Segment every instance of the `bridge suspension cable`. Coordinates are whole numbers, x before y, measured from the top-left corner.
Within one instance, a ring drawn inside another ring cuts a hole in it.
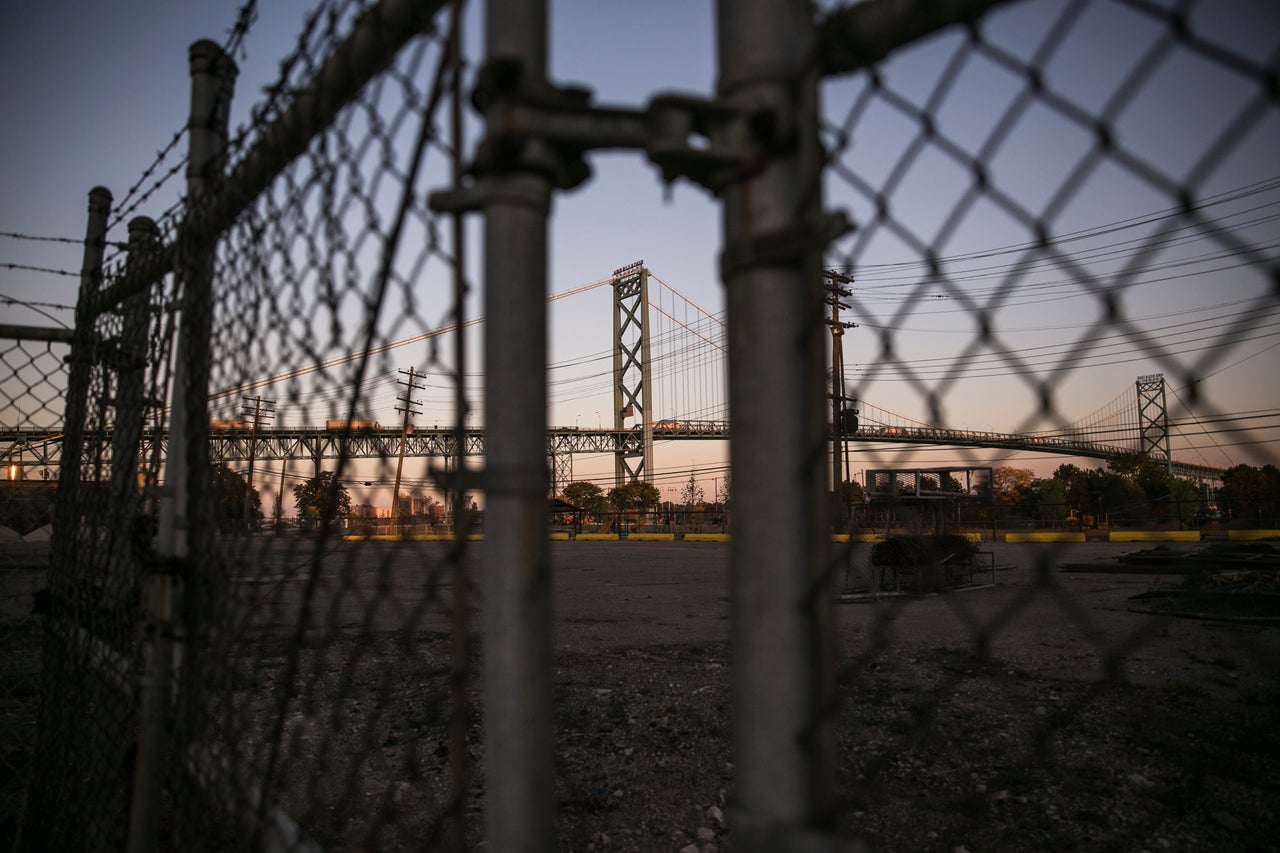
[[[459,330],[457,323],[451,323],[432,330],[372,347],[366,351],[345,354],[314,364],[244,383],[212,393],[209,399],[218,399],[236,395],[249,390],[253,390],[357,361],[363,358],[421,342]],[[550,303],[611,284],[612,279],[603,279],[548,296],[545,302]],[[482,315],[464,321],[460,328],[469,328],[483,323],[486,319]]]

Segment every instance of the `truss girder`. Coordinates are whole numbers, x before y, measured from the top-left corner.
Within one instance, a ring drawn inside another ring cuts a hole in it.
[[[1132,446],[1120,447],[1069,435],[1032,436],[924,427],[883,426],[864,423],[850,440],[856,442],[931,445],[1040,451],[1079,457],[1106,459],[1133,451]],[[255,454],[257,459],[294,460],[337,459],[343,438],[319,429],[261,429],[258,434]],[[560,428],[547,433],[548,454],[622,454],[626,459],[642,455],[644,438],[643,429],[624,430]],[[10,449],[16,459],[20,444],[42,445],[41,460],[55,467],[61,454],[60,431],[24,429],[0,431],[0,445]],[[677,422],[650,433],[665,440],[699,440],[720,441],[729,440],[728,422]],[[347,439],[347,458],[392,458],[398,447],[399,429],[389,428],[372,435]],[[453,456],[453,431],[417,431],[406,441],[406,456]],[[248,456],[248,432],[243,437],[211,438],[211,457],[244,462]],[[109,463],[110,435],[87,431],[84,444],[85,465],[91,465],[96,457]],[[1223,469],[1173,462],[1174,475],[1220,481]],[[466,432],[465,456],[484,456],[484,432],[477,429]],[[150,458],[154,442],[159,439],[161,456],[168,451],[164,437],[147,431],[142,438],[142,458]],[[95,446],[104,449],[101,458],[92,453]]]

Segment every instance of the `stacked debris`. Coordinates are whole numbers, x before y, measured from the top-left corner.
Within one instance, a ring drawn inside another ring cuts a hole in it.
[[[1140,551],[1118,557],[1120,563],[1157,576],[1152,589],[1130,598],[1130,610],[1196,618],[1245,620],[1250,621],[1280,621],[1280,548],[1269,542],[1227,542],[1223,543],[1206,543],[1186,551],[1163,547]],[[1175,586],[1164,586],[1158,582],[1161,575],[1185,575],[1183,582]]]

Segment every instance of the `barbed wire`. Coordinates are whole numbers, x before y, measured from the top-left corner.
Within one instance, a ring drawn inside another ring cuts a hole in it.
[[[130,197],[140,185],[141,181],[132,188],[126,195],[121,207],[113,216],[108,224],[108,229],[115,227],[122,222],[145,203],[171,179],[187,165],[187,158],[184,156],[169,169],[151,186],[143,193],[130,201]],[[148,171],[153,171],[154,167],[160,165],[158,160]]]
[[[149,179],[169,157],[185,135],[187,128],[184,126],[178,130],[147,167],[136,182],[128,189],[119,204],[119,208],[109,221],[108,230],[124,221],[171,179],[180,172],[187,162],[187,158],[184,154],[177,163],[162,174],[145,192],[135,198]],[[243,46],[244,39],[258,19],[256,0],[248,0],[238,11],[236,21],[229,30],[224,49],[229,55],[239,54],[242,58],[247,55]]]
[[[38,272],[56,275],[79,278],[81,274],[77,272],[23,264],[0,262],[0,269],[6,269],[22,271]]]
[[[228,32],[228,38],[223,47],[227,54],[234,57],[239,54],[241,58],[247,58],[247,54],[242,43],[258,19],[257,6],[257,0],[247,0],[247,2],[237,10],[237,20]]]
[[[306,40],[314,29],[321,16],[322,8],[316,8],[304,17],[303,28],[294,51],[280,61],[278,79],[264,89],[266,99],[253,107],[247,122],[238,127],[228,146],[230,152],[238,151],[245,147],[250,134],[278,113],[278,105],[287,89],[287,78],[303,52]]]
[[[44,309],[68,311],[74,310],[73,306],[22,300],[0,293],[0,303],[10,306],[17,305],[33,311],[65,328],[71,328],[67,324]]]
[[[109,221],[108,229],[116,226],[127,216],[150,197],[185,165],[187,159],[184,155],[178,164],[167,171],[139,198],[135,200],[134,197],[142,188],[159,167],[163,164],[185,135],[187,129],[185,125],[176,132],[170,140],[158,153],[136,182],[128,190],[120,201],[118,210]]]
[[[66,305],[62,304],[23,300],[4,294],[0,294],[0,300],[8,304],[18,304],[27,307],[35,307],[70,311],[74,310],[74,306]]]
[[[0,237],[18,240],[22,240],[36,242],[44,242],[74,244],[82,244],[83,240],[71,238],[29,235],[13,232],[0,232]]]

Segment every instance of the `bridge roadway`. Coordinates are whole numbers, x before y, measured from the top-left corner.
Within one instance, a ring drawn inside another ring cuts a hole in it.
[[[857,432],[847,436],[848,441],[1021,450],[1103,459],[1134,452],[1133,448],[1100,443],[1075,436],[1049,434],[1021,435],[915,426],[892,426],[863,423]],[[350,459],[388,459],[398,457],[401,429],[389,427],[343,431],[307,427],[293,428],[260,428],[253,453],[258,460],[311,460],[319,471],[322,461],[344,455]],[[640,453],[642,446],[640,429],[553,427],[548,430],[547,447],[549,456],[583,453]],[[56,466],[61,444],[60,431],[29,429],[0,429],[0,445],[8,463],[17,460],[31,466]],[[658,421],[653,428],[653,440],[728,440],[730,427],[726,421]],[[455,431],[445,428],[415,428],[406,436],[405,455],[412,458],[455,456]],[[210,429],[211,459],[248,460],[252,433],[249,428]],[[1221,480],[1222,469],[1173,461],[1174,475],[1199,480]],[[484,429],[470,428],[463,430],[465,456],[484,456]],[[110,436],[89,431],[83,450],[90,459],[100,452],[109,454]],[[149,431],[143,435],[143,458],[149,458],[156,438],[162,442],[161,453],[167,452],[165,436]]]

